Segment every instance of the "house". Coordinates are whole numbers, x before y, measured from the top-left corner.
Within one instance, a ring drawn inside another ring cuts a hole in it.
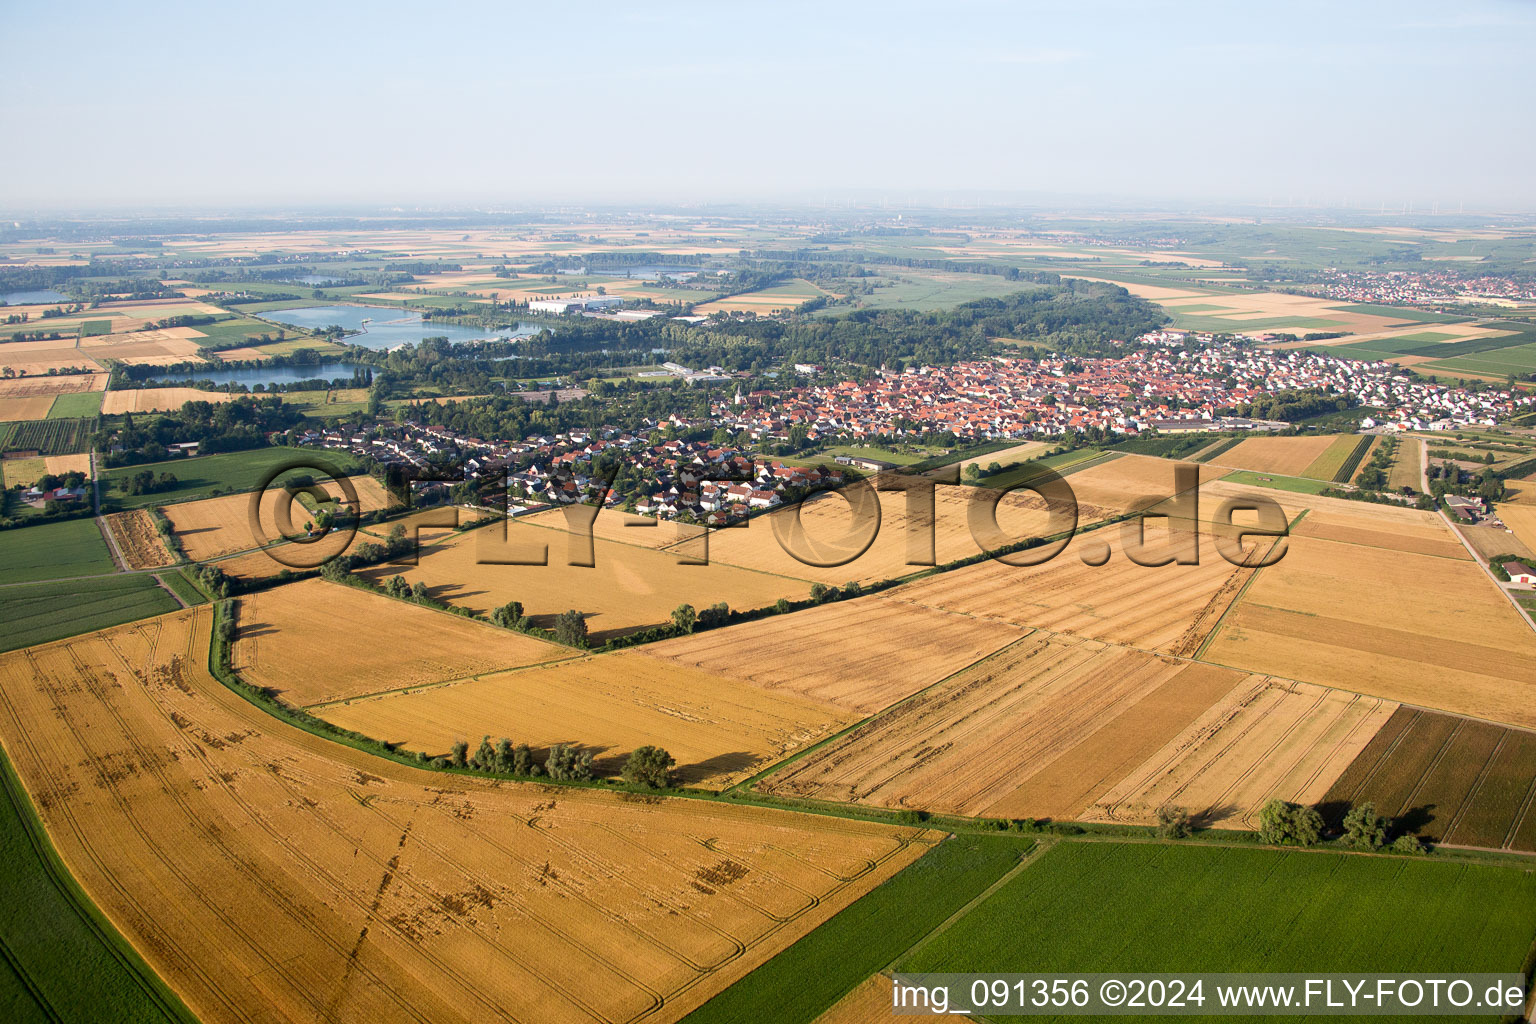
[[[1529,586],[1536,586],[1536,571],[1521,562],[1511,561],[1502,562],[1502,567],[1509,577],[1511,583]]]

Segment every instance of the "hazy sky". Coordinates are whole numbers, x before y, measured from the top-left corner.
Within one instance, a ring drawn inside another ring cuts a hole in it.
[[[28,3],[0,0],[0,141],[0,208],[132,203],[387,201],[405,204],[666,201],[888,196],[892,200],[998,193],[1257,201],[1536,207],[1536,4],[1511,2],[1255,3],[808,3],[450,3]]]

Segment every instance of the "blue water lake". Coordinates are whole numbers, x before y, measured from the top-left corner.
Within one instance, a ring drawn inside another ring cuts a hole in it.
[[[69,302],[73,301],[70,297],[62,293],[49,289],[21,291],[0,293],[0,300],[9,305],[18,305],[42,303]]]
[[[407,343],[417,343],[428,337],[446,337],[454,343],[503,338],[527,337],[545,329],[543,325],[521,322],[512,327],[492,330],[424,320],[417,311],[400,308],[340,304],[268,310],[259,314],[263,318],[303,329],[316,330],[335,325],[351,330],[363,330],[367,333],[346,338],[344,342],[378,350],[388,350]]]

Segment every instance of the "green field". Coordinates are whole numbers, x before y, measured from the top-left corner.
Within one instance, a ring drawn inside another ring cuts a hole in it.
[[[1011,280],[995,275],[880,268],[870,268],[879,270],[881,285],[868,295],[856,296],[854,308],[885,309],[903,308],[927,310],[948,309],[965,302],[1014,294],[1040,287],[1030,282]],[[846,312],[850,306],[834,305],[823,311],[823,315],[835,315]]]
[[[83,580],[0,587],[0,652],[52,641],[176,610],[181,606],[147,574],[121,574]]]
[[[897,969],[914,972],[1521,972],[1536,935],[1536,874],[1524,868],[1346,854],[1149,843],[1064,842],[1046,852],[969,913],[905,959]]]
[[[0,751],[0,856],[6,868],[0,875],[0,1012],[11,1022],[111,1020],[117,1022],[192,1022],[196,1019],[166,987],[82,892],[58,857],[8,759]]]
[[[23,527],[14,527],[0,532],[0,584],[26,583],[77,576],[96,575],[114,572],[116,568],[95,521],[90,517]]]
[[[772,1021],[776,1024],[808,1024],[871,974],[881,970],[1013,868],[1033,844],[1029,839],[1001,836],[955,835],[685,1018],[685,1024],[723,1024],[727,1022]]]
[[[104,392],[89,392],[62,394],[56,397],[47,414],[47,419],[94,419],[100,415]]]
[[[1310,494],[1318,494],[1333,485],[1328,482],[1271,474],[1262,474],[1241,470],[1232,472],[1223,478],[1224,482]]]
[[[1360,447],[1362,443],[1369,446],[1370,438],[1363,435],[1340,435],[1316,458],[1301,472],[1301,476],[1311,479],[1326,481],[1336,481],[1341,470]]]
[[[874,459],[900,465],[910,465],[930,459],[932,453],[918,454],[899,452],[880,447],[868,446],[844,446],[825,447],[822,455],[817,457],[816,462],[827,462],[839,455]]]
[[[335,465],[339,471],[356,472],[358,468],[349,457],[330,452],[282,447],[264,448],[116,468],[103,473],[104,489],[103,500],[121,509],[128,509],[193,500],[213,496],[212,492],[237,493],[254,489],[268,470],[284,462],[302,460],[310,467],[318,460]],[[126,481],[135,474],[148,469],[157,477],[163,472],[176,476],[177,484],[169,490],[133,496],[125,494]],[[319,480],[321,473],[318,468],[298,472],[309,472]]]
[[[264,333],[271,339],[276,339],[281,331],[288,339],[308,337],[304,331],[288,326],[279,326],[260,320],[242,316],[232,316],[209,324],[195,324],[192,328],[206,337],[192,339],[201,347],[220,347],[238,343],[242,344],[251,342]]]
[[[80,336],[87,337],[111,334],[112,320],[88,320],[80,323]]]
[[[169,569],[156,575],[165,586],[179,597],[186,606],[194,606],[207,603],[208,599],[191,581],[183,572],[175,569]]]

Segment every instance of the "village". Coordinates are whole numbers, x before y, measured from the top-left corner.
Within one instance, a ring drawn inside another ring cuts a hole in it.
[[[860,381],[829,379],[824,367],[798,363],[795,382],[771,389],[720,391],[706,420],[682,416],[518,439],[467,438],[438,425],[378,423],[366,430],[338,426],[308,430],[298,440],[301,445],[347,451],[424,480],[438,479],[442,465],[462,467],[463,479],[480,483],[480,501],[515,515],[555,505],[595,501],[635,513],[710,525],[731,523],[844,481],[845,471],[891,468],[878,458],[835,457],[824,467],[807,460],[763,458],[790,443],[810,452],[832,443],[898,443],[951,435],[956,446],[1015,440],[1128,438],[1150,433],[1284,430],[1289,423],[1232,414],[1272,396],[1308,392],[1337,397],[1360,411],[1357,428],[1366,432],[1437,431],[1494,424],[1530,406],[1536,397],[1491,386],[1475,389],[1432,383],[1391,364],[1261,348],[1250,341],[1161,331],[1142,336],[1134,350],[1119,358],[1006,356],[943,367],[911,367]],[[699,383],[730,384],[729,373],[694,374],[670,363],[663,371]]]

